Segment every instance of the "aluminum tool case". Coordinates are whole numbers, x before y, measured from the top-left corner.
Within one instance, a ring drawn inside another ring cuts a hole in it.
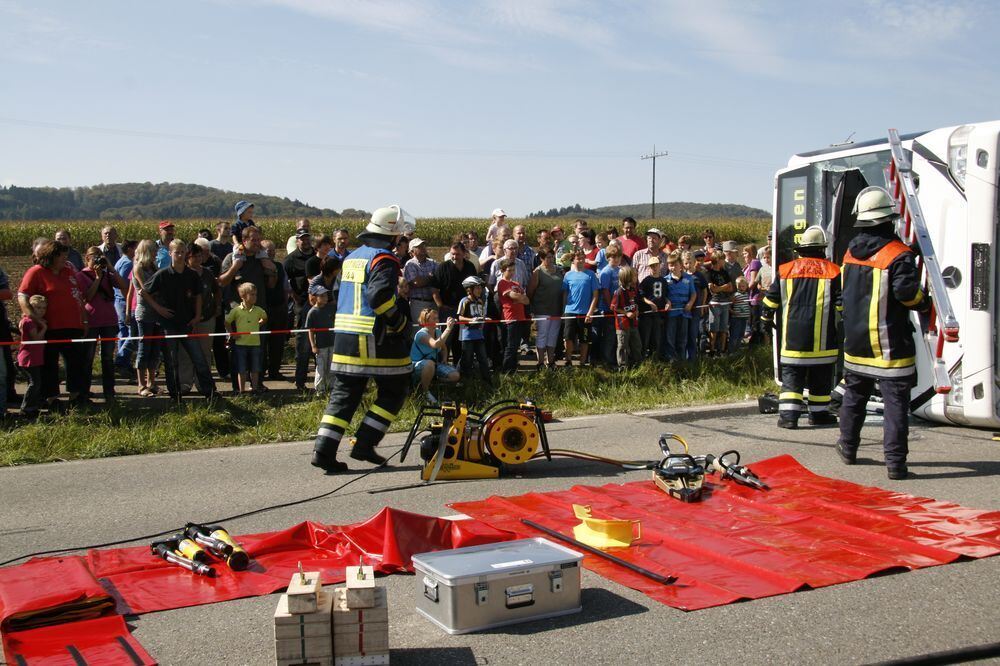
[[[417,589],[417,611],[450,634],[462,634],[526,621],[575,613],[581,611],[581,554],[543,538],[533,538],[422,554],[412,556]]]

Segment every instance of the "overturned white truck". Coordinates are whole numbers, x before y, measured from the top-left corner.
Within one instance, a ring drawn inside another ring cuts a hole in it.
[[[990,121],[903,135],[891,131],[886,139],[839,145],[790,157],[787,167],[776,173],[772,249],[775,266],[791,260],[798,235],[811,225],[824,226],[830,240],[827,257],[840,265],[849,243],[857,233],[851,211],[858,192],[869,185],[885,186],[896,196],[902,216],[897,227],[904,241],[920,245],[923,277],[936,303],[933,315],[923,321],[913,314],[914,334],[917,338],[918,383],[911,393],[911,411],[919,417],[938,422],[979,427],[1000,427],[1000,339],[997,332],[1000,307],[1000,271],[996,270],[1000,243],[998,180],[998,154],[1000,150],[1000,121]],[[775,378],[779,377],[778,354],[774,353]]]

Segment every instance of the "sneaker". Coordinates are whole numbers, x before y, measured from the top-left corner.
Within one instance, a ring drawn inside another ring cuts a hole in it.
[[[432,393],[428,391],[425,395],[425,402],[430,405],[434,406],[438,406],[440,404],[438,400]]]
[[[790,418],[783,416],[779,416],[777,423],[777,427],[785,429],[798,429],[798,418]]]
[[[841,442],[839,440],[835,446],[835,449],[843,464],[848,465],[854,465],[856,462],[856,452],[848,452]]]
[[[810,425],[817,426],[829,426],[836,425],[838,422],[837,416],[827,411],[819,412],[810,413],[808,419]]]
[[[887,467],[887,475],[890,480],[903,480],[908,478],[911,476],[906,465],[897,466]]]

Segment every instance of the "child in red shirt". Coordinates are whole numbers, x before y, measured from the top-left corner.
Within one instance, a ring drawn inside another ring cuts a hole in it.
[[[619,271],[619,289],[612,298],[610,306],[615,315],[615,325],[617,337],[617,360],[619,367],[632,366],[638,365],[642,360],[642,351],[641,338],[638,327],[638,304],[637,273],[633,268],[626,266]]]
[[[35,294],[29,298],[29,303],[35,317],[23,316],[19,323],[19,327],[22,343],[17,356],[18,365],[25,369],[29,377],[29,382],[21,406],[22,415],[29,417],[37,416],[42,403],[41,388],[41,369],[44,364],[44,345],[40,344],[25,345],[24,342],[44,339],[47,329],[47,323],[45,319],[48,301],[45,296]]]
[[[522,285],[514,280],[516,260],[504,259],[500,263],[501,278],[497,283],[497,290],[501,306],[506,329],[507,341],[503,359],[502,368],[503,372],[513,372],[517,370],[519,359],[519,349],[522,341],[526,342],[531,321],[526,320],[525,306],[529,301]]]

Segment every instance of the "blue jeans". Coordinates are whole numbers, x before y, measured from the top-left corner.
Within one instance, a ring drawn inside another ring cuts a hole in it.
[[[728,351],[733,354],[741,349],[749,320],[747,317],[731,317],[730,320],[729,330]]]
[[[163,343],[163,339],[149,340],[143,339],[139,341],[136,362],[136,369],[147,369],[154,370],[158,367],[160,355]],[[162,329],[157,322],[137,321],[137,332],[139,336],[156,335],[162,335]]]
[[[233,347],[233,362],[232,374],[234,375],[245,373],[259,373],[261,369],[262,353],[260,345],[237,345]]]
[[[682,315],[672,316],[667,315],[665,326],[664,345],[666,358],[670,360],[682,361],[685,360],[687,347],[689,320],[690,319]]]
[[[687,347],[687,358],[692,361],[698,358],[699,345],[701,337],[701,329],[702,317],[699,310],[695,308],[689,321]]]
[[[118,337],[123,338],[133,336],[138,333],[134,323],[130,326],[125,301],[117,299],[115,301],[115,308],[118,320]],[[131,366],[132,358],[136,351],[137,346],[137,342],[133,340],[123,341],[119,340],[117,344],[116,364],[127,366]]]

